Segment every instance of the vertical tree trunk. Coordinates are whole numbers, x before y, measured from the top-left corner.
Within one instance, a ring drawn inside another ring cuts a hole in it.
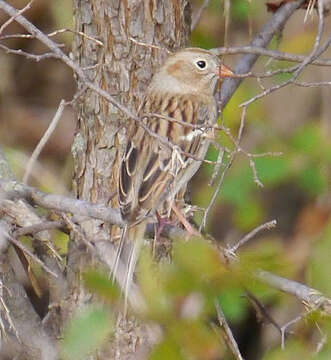
[[[76,29],[89,37],[77,35],[74,42],[73,56],[86,71],[87,76],[101,87],[110,93],[131,110],[135,111],[155,68],[162,62],[166,52],[149,47],[139,45],[130,39],[164,48],[173,49],[185,46],[188,40],[191,14],[188,0],[74,0],[74,13]],[[125,118],[119,110],[91,91],[85,91],[77,108],[78,125],[72,148],[74,164],[74,174],[73,185],[76,196],[89,201],[108,204],[113,207],[117,207],[117,182],[118,164],[125,138]],[[91,300],[91,296],[85,292],[81,282],[81,273],[90,261],[86,249],[81,249],[73,236],[69,245],[68,264],[68,274],[71,290],[68,300],[67,314],[71,315],[72,310]],[[126,359],[136,351],[135,343],[148,343],[143,334],[145,330],[133,319],[121,322],[121,338],[109,344],[107,351],[107,359],[114,358],[117,351],[117,358]],[[84,230],[89,239],[96,241],[107,238],[111,241],[110,226],[99,221],[89,221],[84,223]],[[102,45],[90,38],[101,41]],[[83,84],[78,84],[79,89]]]

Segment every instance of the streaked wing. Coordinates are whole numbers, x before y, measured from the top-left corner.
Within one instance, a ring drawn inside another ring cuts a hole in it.
[[[170,187],[174,179],[181,176],[188,164],[192,162],[193,158],[180,154],[181,159],[175,158],[173,151],[160,143],[157,138],[152,137],[146,133],[144,129],[135,122],[131,122],[128,134],[129,139],[121,166],[119,184],[119,198],[122,216],[131,222],[139,221],[150,211],[156,210],[169,193]],[[171,97],[166,96],[147,96],[140,109],[139,114],[147,126],[155,133],[169,140],[184,152],[194,155],[198,154],[203,140],[202,131],[171,121],[150,115],[148,114],[159,114],[186,123],[196,125],[202,125],[210,122],[212,115],[214,121],[216,115],[210,114],[210,106],[196,97],[190,96],[175,96]]]

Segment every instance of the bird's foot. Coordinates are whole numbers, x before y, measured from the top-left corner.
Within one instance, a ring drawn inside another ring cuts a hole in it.
[[[196,236],[200,237],[201,235],[199,231],[192,226],[182,213],[179,208],[174,205],[172,205],[172,209],[175,213],[187,232],[188,233],[188,237],[195,236]]]

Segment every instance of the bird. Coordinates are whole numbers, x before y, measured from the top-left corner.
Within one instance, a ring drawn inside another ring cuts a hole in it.
[[[120,163],[118,185],[118,195],[121,214],[127,225],[122,236],[131,246],[131,250],[128,263],[127,288],[131,281],[145,228],[149,218],[158,214],[169,216],[172,210],[176,209],[176,196],[178,192],[184,189],[201,165],[208,149],[213,133],[213,127],[216,123],[218,112],[216,96],[219,78],[234,76],[232,70],[223,64],[218,56],[207,50],[199,48],[184,48],[175,52],[168,57],[160,68],[156,70],[146,91],[137,112],[140,122],[133,119],[128,119],[127,134],[127,144]]]

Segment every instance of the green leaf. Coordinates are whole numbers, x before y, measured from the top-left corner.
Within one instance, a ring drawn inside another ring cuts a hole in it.
[[[89,270],[84,273],[83,277],[86,287],[91,291],[97,294],[103,298],[108,301],[113,301],[118,299],[120,295],[120,291],[116,285],[109,277],[104,275],[97,271],[93,270]]]
[[[92,307],[87,309],[82,313],[74,317],[65,332],[62,350],[63,359],[74,360],[83,359],[90,353],[99,347],[106,339],[112,331],[112,323],[110,314],[106,311],[100,308],[96,308]]]

